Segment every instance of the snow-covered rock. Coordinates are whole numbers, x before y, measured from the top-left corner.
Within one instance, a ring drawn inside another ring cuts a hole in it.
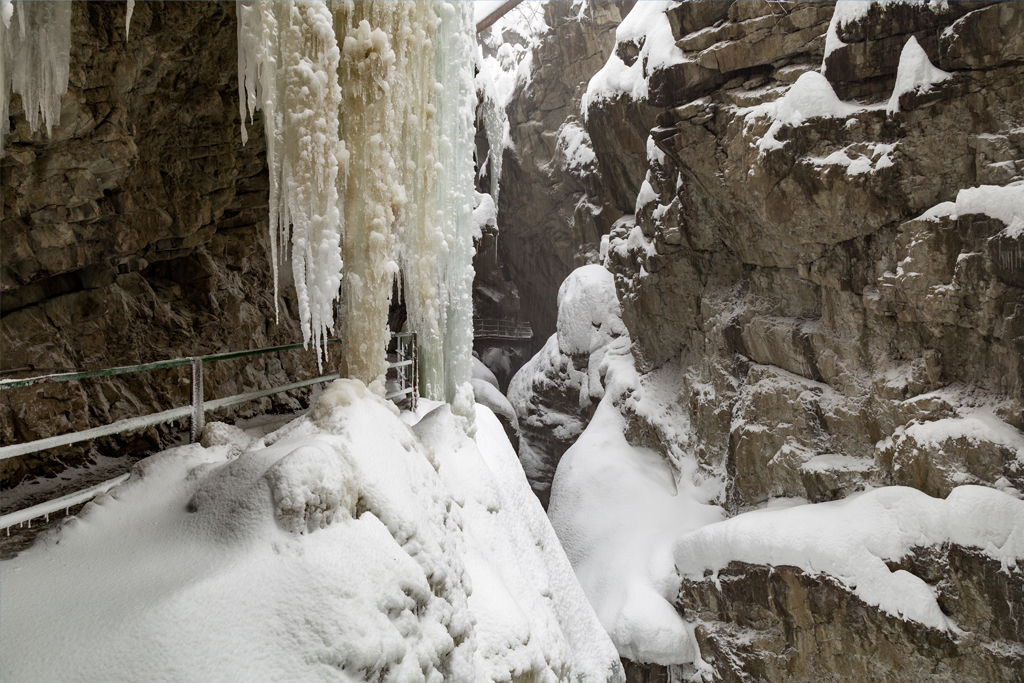
[[[478,406],[476,439],[469,438],[447,405],[424,401],[420,413],[399,419],[392,406],[354,380],[338,380],[327,389],[309,414],[252,443],[236,457],[234,439],[210,438],[231,444],[179,447],[142,460],[126,483],[103,495],[41,544],[4,564],[2,633],[5,655],[0,666],[4,680],[238,680],[507,681],[511,679],[622,681],[617,655],[586,600],[497,420],[489,410]]]
[[[542,349],[515,374],[509,387],[508,396],[518,417],[521,432],[519,455],[531,485],[546,506],[550,484],[560,457],[582,432],[605,392],[606,356],[620,356],[628,351],[629,339],[622,321],[612,275],[604,266],[588,265],[575,270],[563,282],[558,293],[558,328]]]

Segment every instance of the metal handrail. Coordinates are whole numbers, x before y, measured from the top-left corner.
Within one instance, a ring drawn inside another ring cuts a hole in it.
[[[25,387],[44,382],[70,381],[191,365],[192,371],[191,404],[153,414],[120,420],[108,425],[12,445],[0,447],[0,460],[109,435],[141,429],[191,416],[190,437],[193,444],[200,440],[205,413],[272,395],[340,378],[339,374],[324,375],[315,378],[204,402],[202,392],[202,364],[206,363],[303,348],[304,343],[175,359],[140,365],[54,374],[25,379],[0,381],[0,390]],[[127,479],[129,475],[125,474],[76,493],[0,516],[0,528],[9,528],[32,520],[87,501]],[[384,396],[389,400],[410,396],[414,412],[418,396],[418,354],[416,332],[392,334],[398,341],[398,361],[388,364],[388,369],[397,369],[400,389]],[[342,343],[332,339],[327,344]]]
[[[66,372],[19,379],[0,380],[0,390],[20,388],[46,382],[62,382],[140,372],[173,368],[191,364],[196,358],[205,363],[297,349],[304,348],[306,344],[293,344],[252,350],[230,352],[193,357],[184,357],[131,366],[123,366],[94,370]],[[337,344],[342,342],[336,339],[329,339],[324,343]]]
[[[529,322],[506,319],[485,319],[475,318],[473,322],[475,338],[530,339],[533,335],[532,328]]]

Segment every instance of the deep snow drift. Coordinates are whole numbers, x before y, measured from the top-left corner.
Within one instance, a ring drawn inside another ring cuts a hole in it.
[[[477,407],[477,437],[469,439],[447,405],[425,401],[418,415],[402,415],[357,381],[339,380],[330,386],[307,415],[256,441],[238,429],[215,422],[207,427],[204,444],[171,449],[140,462],[127,482],[88,506],[81,515],[3,567],[2,678],[6,681],[80,680],[415,681],[618,681],[623,675],[614,649],[597,622],[496,418],[486,408]]]

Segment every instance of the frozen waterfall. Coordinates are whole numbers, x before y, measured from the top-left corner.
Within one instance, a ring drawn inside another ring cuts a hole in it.
[[[334,323],[335,301],[341,299],[342,374],[370,384],[385,376],[388,313],[395,279],[399,279],[409,314],[407,328],[418,333],[423,395],[451,402],[456,413],[471,420],[472,268],[473,139],[476,98],[473,77],[475,46],[471,4],[444,2],[344,2],[244,0],[238,3],[239,89],[243,119],[262,109],[270,175],[271,237],[276,276],[289,241],[305,339],[319,346]]]
[[[34,133],[44,126],[49,136],[53,126],[60,121],[61,97],[68,89],[72,6],[70,2],[14,0],[0,0],[0,127],[0,152],[3,148],[3,136],[9,132],[8,104],[11,91],[19,94],[30,130]]]
[[[455,413],[472,420],[472,219],[474,179],[475,45],[472,3],[456,2],[304,0],[238,0],[238,77],[243,143],[248,137],[246,122],[262,111],[269,179],[269,228],[276,297],[281,264],[289,257],[297,295],[304,342],[315,346],[321,367],[326,356],[324,343],[341,315],[341,373],[369,384],[384,379],[388,313],[396,277],[409,314],[407,328],[418,333],[423,395],[452,403]],[[0,124],[6,132],[9,92],[20,93],[30,130],[59,124],[61,97],[68,87],[72,3],[57,1],[0,0]],[[134,3],[129,3],[125,19],[126,37]]]

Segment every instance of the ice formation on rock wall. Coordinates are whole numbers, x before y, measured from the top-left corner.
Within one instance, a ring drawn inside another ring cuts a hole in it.
[[[385,369],[383,349],[388,340],[387,316],[399,260],[403,262],[407,305],[415,328],[420,328],[419,309],[431,307],[437,296],[430,286],[436,279],[433,270],[414,258],[421,253],[426,261],[436,256],[442,238],[433,225],[431,184],[433,175],[433,37],[437,18],[430,3],[363,2],[342,6],[334,13],[338,35],[344,35],[342,64],[344,87],[343,135],[351,144],[351,179],[347,186],[345,250],[347,264],[344,294],[342,373],[369,381],[382,375]],[[429,315],[422,333],[427,340],[439,334],[435,315]]]
[[[343,179],[348,154],[339,136],[338,118],[341,107],[341,89],[338,83],[339,51],[334,31],[332,14],[323,2],[303,2],[277,3],[267,0],[237,3],[238,20],[240,108],[247,106],[251,117],[256,109],[264,110],[264,127],[267,139],[267,161],[271,179],[270,228],[276,282],[284,245],[290,237],[292,267],[305,343],[313,342],[321,363],[323,344],[334,324],[333,306],[339,292],[342,265],[341,248],[342,214],[338,191],[339,174]],[[243,123],[243,141],[247,138]]]
[[[333,305],[342,286],[342,374],[370,384],[383,377],[386,369],[384,350],[389,339],[388,312],[396,277],[408,311],[408,329],[418,332],[423,395],[452,402],[456,414],[472,420],[471,366],[473,147],[476,95],[473,80],[474,39],[471,6],[444,2],[317,2],[275,3],[264,0],[239,1],[239,91],[243,116],[262,108],[271,176],[270,203],[272,248],[277,264],[291,236],[293,269],[306,341],[320,342],[333,324]]]
[[[476,100],[473,72],[475,44],[472,4],[468,3],[446,3],[439,4],[440,23],[435,54],[435,66],[440,93],[437,110],[439,176],[435,187],[438,219],[443,221],[448,256],[444,274],[444,280],[448,295],[443,354],[445,373],[445,400],[452,404],[453,412],[471,422],[474,414],[474,399],[471,385],[473,332],[472,319],[473,252],[472,235],[472,213],[474,205],[474,115]]]
[[[69,74],[71,2],[53,1],[0,0],[0,129],[0,151],[2,151],[2,137],[9,132],[8,106],[10,92],[21,95],[24,114],[33,133],[43,125],[49,135],[54,125],[60,122],[61,96],[67,92]]]
[[[126,10],[125,27],[125,39],[127,42],[130,32],[130,26],[135,4],[135,0],[127,0]]]

